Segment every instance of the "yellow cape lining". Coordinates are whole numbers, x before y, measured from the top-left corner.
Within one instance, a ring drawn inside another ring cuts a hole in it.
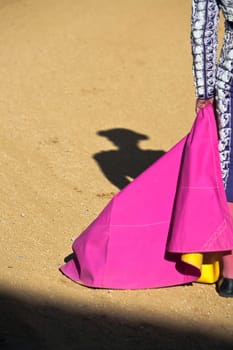
[[[181,255],[181,259],[183,262],[193,266],[198,269],[199,269],[200,273],[200,276],[197,282],[204,283],[215,283],[219,279],[220,273],[220,265],[219,260],[214,260],[216,254],[212,254],[212,259],[205,259],[205,254],[201,253],[187,253]]]

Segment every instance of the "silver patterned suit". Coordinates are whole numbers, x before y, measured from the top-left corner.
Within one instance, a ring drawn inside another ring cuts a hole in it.
[[[191,36],[193,59],[193,70],[195,79],[196,93],[198,99],[205,99],[215,97],[218,120],[219,132],[219,146],[222,174],[228,201],[233,202],[233,0],[192,0],[192,17]],[[222,10],[225,20],[225,34],[219,62],[217,62],[218,26],[220,9]]]

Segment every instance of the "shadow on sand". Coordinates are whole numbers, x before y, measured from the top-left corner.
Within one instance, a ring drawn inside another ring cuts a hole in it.
[[[77,302],[76,306],[70,307],[59,304],[57,300],[45,301],[40,297],[30,296],[19,296],[10,292],[0,292],[0,302],[1,310],[0,325],[1,329],[0,338],[0,349],[23,350],[68,350],[99,350],[120,350],[124,349],[129,350],[150,349],[171,350],[175,349],[184,350],[190,349],[195,350],[204,350],[208,349],[215,350],[219,349],[224,350],[232,349],[232,341],[221,338],[215,334],[205,334],[204,331],[198,330],[187,324],[187,328],[183,328],[176,322],[173,324],[158,316],[152,323],[146,323],[140,317],[135,316],[133,320],[128,320],[127,315],[109,314],[105,311],[101,313],[86,305]]]
[[[129,184],[131,179],[135,179],[139,175],[147,168],[160,158],[165,152],[161,150],[141,150],[138,145],[140,141],[149,139],[147,135],[142,134],[123,128],[116,128],[103,131],[99,131],[97,134],[106,138],[114,144],[118,148],[107,151],[102,151],[93,155],[93,157],[99,166],[106,178],[114,185],[120,189],[122,189]]]

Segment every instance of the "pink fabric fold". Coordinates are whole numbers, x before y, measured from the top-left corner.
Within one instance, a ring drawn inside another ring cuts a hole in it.
[[[68,277],[77,282],[91,287],[125,289],[136,289],[160,287],[183,284],[197,280],[201,273],[190,265],[183,263],[180,258],[182,253],[226,251],[233,249],[233,231],[221,175],[216,125],[212,106],[208,104],[197,116],[189,134],[130,184],[115,196],[93,223],[76,239],[73,245],[74,258],[61,267],[61,271]]]

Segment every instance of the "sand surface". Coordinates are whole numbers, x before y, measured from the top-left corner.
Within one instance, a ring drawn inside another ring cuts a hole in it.
[[[1,0],[0,7],[0,158],[1,198],[0,221],[0,348],[21,350],[46,349],[207,349],[232,349],[233,337],[233,300],[221,298],[216,294],[215,286],[198,284],[156,290],[124,291],[98,290],[85,288],[68,280],[57,269],[70,253],[72,241],[95,217],[125,182],[134,177],[146,167],[148,162],[158,157],[188,132],[194,118],[194,93],[191,68],[191,53],[189,40],[191,1],[181,0],[166,1],[160,0]],[[126,141],[133,132],[140,139],[139,133],[145,135],[140,142],[134,161],[130,162],[129,145]],[[119,168],[111,158],[113,154],[123,164]],[[103,132],[114,128],[115,146],[109,133]],[[119,128],[129,129],[123,134]]]

